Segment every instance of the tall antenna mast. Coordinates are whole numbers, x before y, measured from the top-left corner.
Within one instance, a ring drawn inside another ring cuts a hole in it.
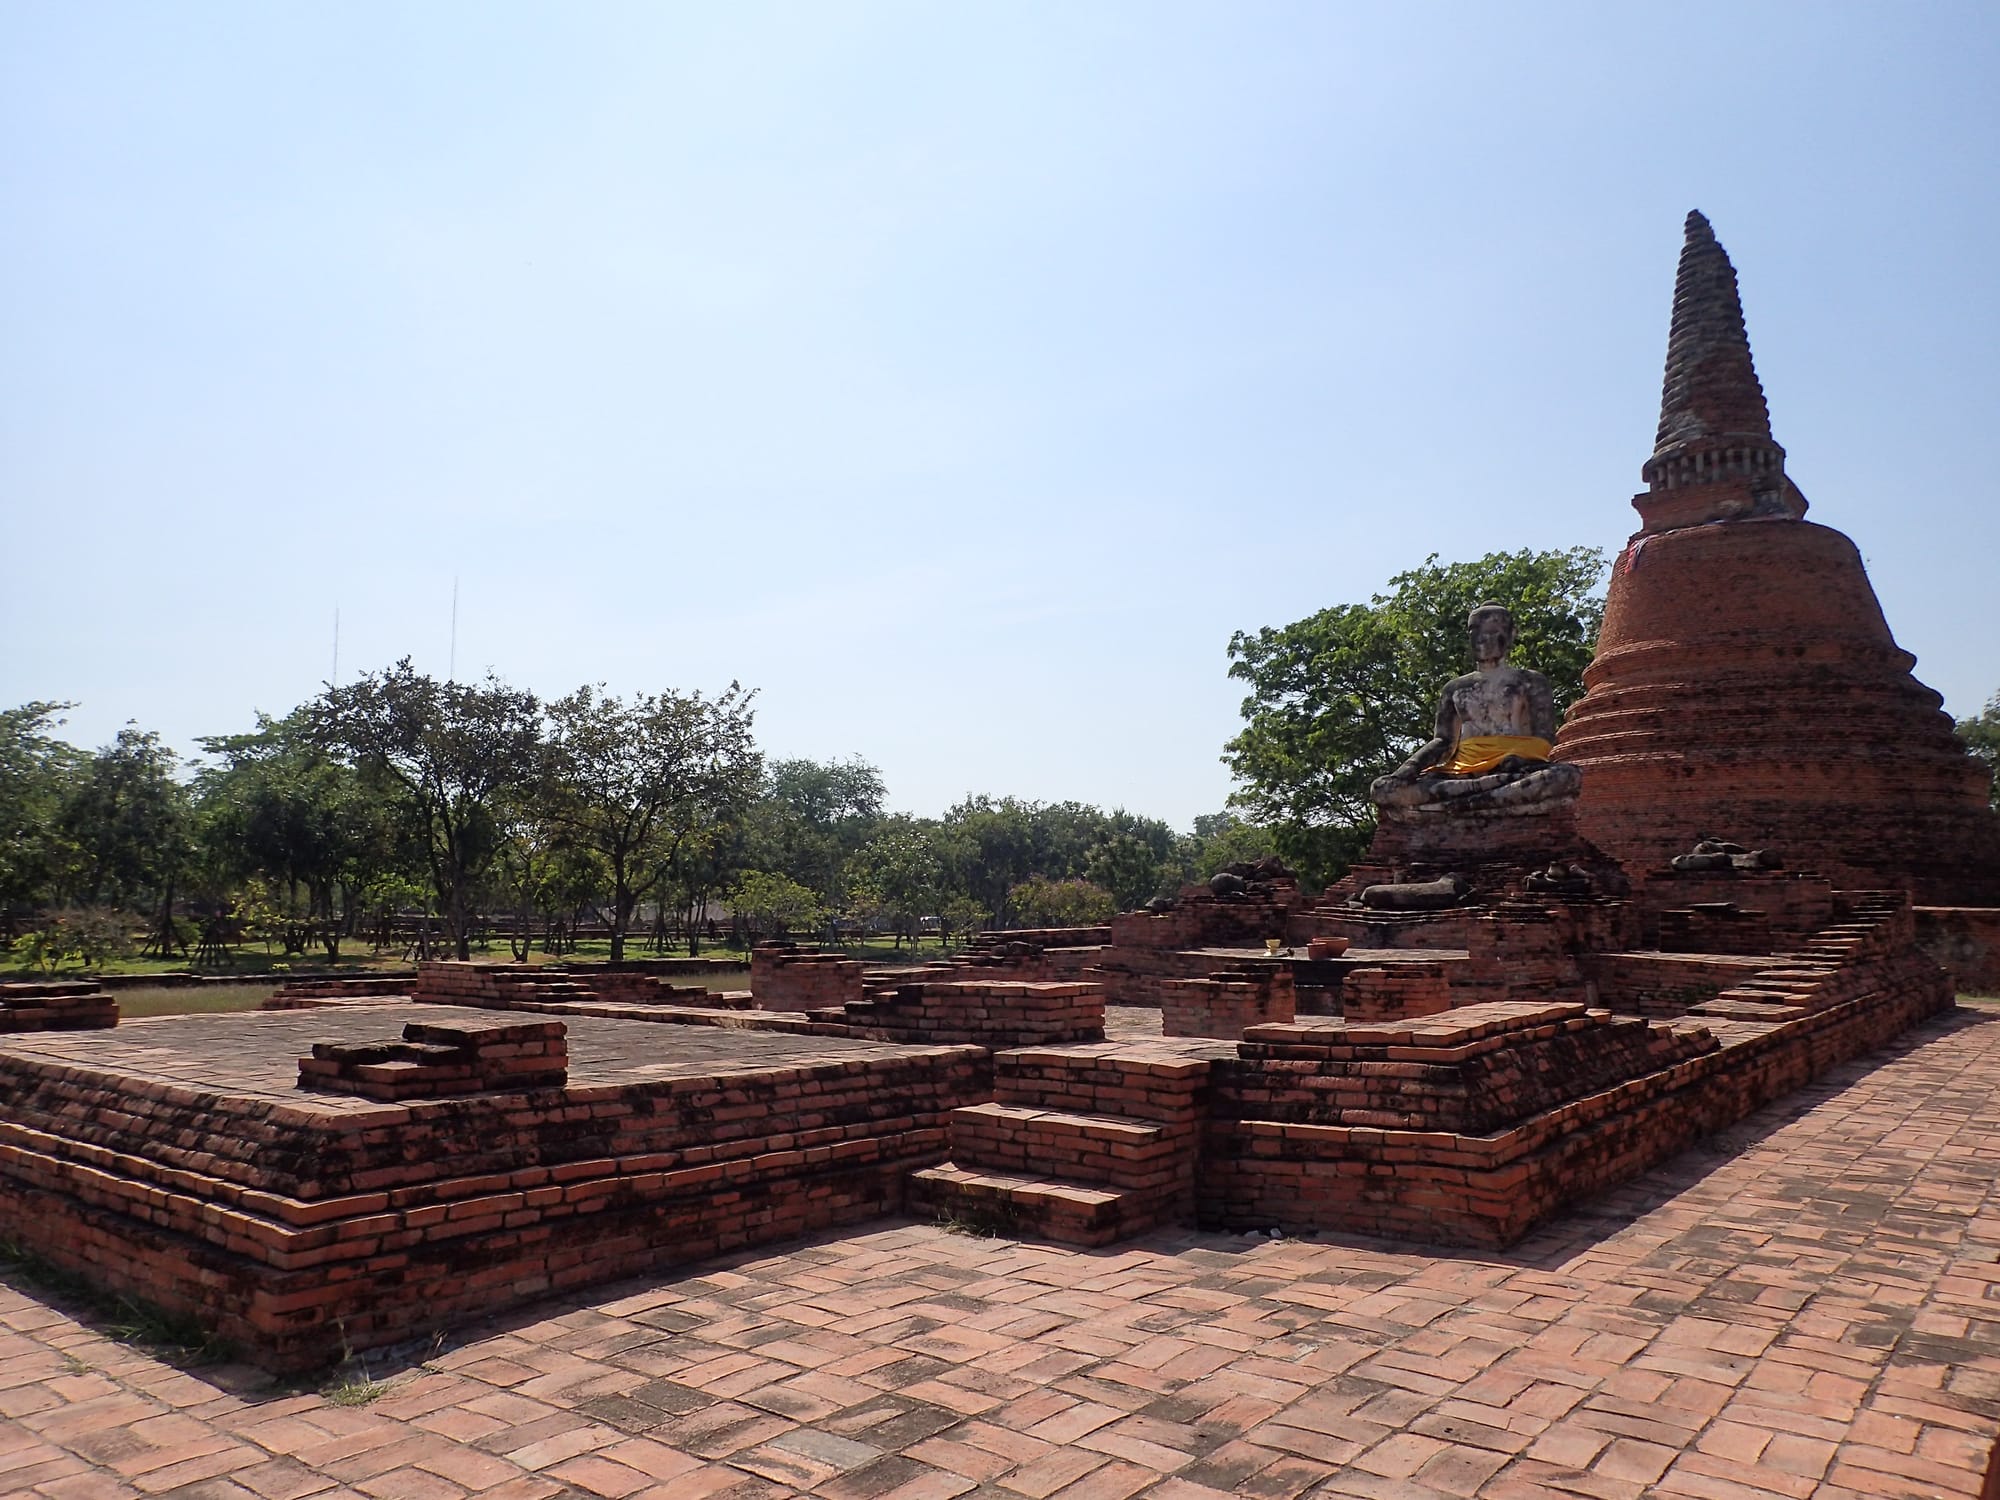
[[[329,686],[337,686],[339,678],[338,663],[339,659],[340,612],[337,603],[334,611],[332,664]]]
[[[448,660],[448,682],[455,681],[455,665],[459,588],[459,576],[454,574],[451,613],[450,652]]]

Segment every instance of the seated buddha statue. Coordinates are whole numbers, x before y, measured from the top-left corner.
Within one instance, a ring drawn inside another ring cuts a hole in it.
[[[1471,610],[1467,623],[1476,670],[1453,679],[1442,691],[1433,737],[1401,766],[1371,783],[1371,796],[1386,815],[1467,812],[1573,799],[1582,785],[1577,767],[1548,761],[1557,725],[1551,686],[1543,674],[1508,663],[1517,628],[1506,607],[1488,603]]]

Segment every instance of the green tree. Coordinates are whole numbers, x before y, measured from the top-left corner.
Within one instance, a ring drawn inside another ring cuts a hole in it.
[[[479,684],[444,682],[414,671],[407,657],[394,667],[327,690],[304,711],[318,742],[342,749],[362,767],[388,779],[399,789],[458,959],[469,958],[473,892],[498,852],[501,832],[495,806],[503,790],[534,781],[542,772],[540,707],[534,694],[509,687],[491,675]]]
[[[1110,833],[1092,849],[1086,860],[1084,876],[1091,883],[1110,892],[1118,910],[1133,910],[1159,893],[1163,879],[1171,877],[1171,866],[1146,838],[1132,831],[1116,831]]]
[[[90,759],[84,752],[46,732],[62,721],[57,716],[73,704],[37,701],[0,712],[0,910],[46,904],[60,900],[63,877],[69,865],[69,850],[60,827],[61,809]]]
[[[1231,864],[1250,863],[1280,852],[1274,830],[1247,822],[1227,811],[1195,818],[1192,832],[1176,840],[1170,867],[1171,878],[1162,883],[1177,889],[1180,885],[1205,883],[1210,877]]]
[[[1971,753],[1987,765],[1991,778],[1990,800],[1996,808],[2000,808],[2000,692],[1996,692],[1978,716],[1957,721],[1957,732]]]
[[[816,931],[826,921],[826,911],[813,891],[782,874],[751,869],[741,876],[730,898],[736,912],[747,929],[754,934],[783,938],[794,932]]]
[[[850,858],[867,841],[882,818],[885,790],[880,771],[856,756],[845,761],[777,760],[768,765],[761,794],[749,816],[747,860],[757,869],[782,874],[813,891],[822,906],[831,912],[843,905],[842,881]]]
[[[195,778],[202,866],[214,886],[226,887],[257,873],[284,889],[284,914],[301,917],[298,943],[317,939],[330,961],[338,960],[341,943],[352,932],[361,893],[396,864],[394,788],[337,758],[314,739],[302,712],[279,721],[260,714],[255,732],[205,738],[200,743],[213,762]],[[287,951],[299,951],[288,937]]]
[[[1107,922],[1117,912],[1117,902],[1110,891],[1081,879],[1054,880],[1035,874],[1009,892],[1010,905],[1022,924],[1029,927],[1078,927]]]
[[[76,852],[78,889],[86,906],[151,904],[158,915],[153,940],[164,954],[179,947],[179,933],[172,917],[177,881],[192,852],[190,805],[186,789],[175,775],[178,758],[155,734],[127,724],[112,745],[103,748],[89,761],[73,784],[58,816],[59,829]]]
[[[850,861],[849,882],[853,890],[867,893],[868,903],[892,930],[898,948],[907,936],[914,950],[924,917],[938,915],[944,892],[945,862],[938,844],[935,824],[901,815],[886,819]]]
[[[715,700],[671,692],[635,695],[630,703],[587,686],[549,706],[551,811],[575,841],[599,854],[611,878],[611,959],[620,962],[636,905],[662,887],[681,842],[739,818],[754,796],[762,767],[751,737],[751,696],[734,684]]]
[[[1390,580],[1390,590],[1365,604],[1337,605],[1290,625],[1237,634],[1229,641],[1230,676],[1251,688],[1240,709],[1246,726],[1226,746],[1223,758],[1240,783],[1230,803],[1273,832],[1281,853],[1313,883],[1333,876],[1366,847],[1375,822],[1367,787],[1429,738],[1442,685],[1469,668],[1465,620],[1472,606],[1491,600],[1508,605],[1518,626],[1513,659],[1550,677],[1559,713],[1582,694],[1582,671],[1591,659],[1604,604],[1595,592],[1604,574],[1604,557],[1590,548],[1491,554],[1474,562],[1440,565],[1436,557]]]

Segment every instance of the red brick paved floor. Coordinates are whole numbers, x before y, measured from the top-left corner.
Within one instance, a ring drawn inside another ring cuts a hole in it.
[[[1976,1494],[2000,1415],[2000,1010],[1960,1010],[1864,1066],[1850,1066],[1501,1256],[1407,1254],[1377,1243],[1267,1242],[1189,1232],[1089,1254],[894,1223],[545,1308],[460,1341],[367,1406],[341,1407],[316,1394],[258,1393],[233,1370],[181,1373],[0,1286],[0,1493],[73,1499],[136,1494],[222,1500],[596,1496],[689,1500],[809,1494],[831,1500],[1209,1500],[1215,1496],[1893,1496]]]

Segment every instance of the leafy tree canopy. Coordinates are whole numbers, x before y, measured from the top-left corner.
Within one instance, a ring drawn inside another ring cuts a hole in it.
[[[57,824],[62,804],[89,759],[83,752],[48,733],[71,704],[37,701],[0,712],[0,907],[29,902],[54,892],[67,863]]]
[[[1009,902],[1023,924],[1030,927],[1072,927],[1098,924],[1109,921],[1119,908],[1111,892],[1088,881],[1077,879],[1052,880],[1038,874],[1020,883],[1009,892]]]
[[[442,682],[414,671],[407,657],[388,670],[368,674],[345,686],[328,688],[305,712],[319,742],[343,750],[364,768],[395,782],[406,800],[459,959],[468,958],[475,884],[491,864],[501,843],[497,806],[505,790],[535,780],[542,772],[540,707],[534,694],[511,688],[490,674],[482,683]]]
[[[716,700],[671,692],[636,695],[630,702],[587,686],[548,706],[549,814],[575,841],[599,855],[611,877],[611,957],[619,962],[636,905],[666,881],[682,843],[740,819],[754,798],[762,763],[751,739],[751,695],[734,684]]]
[[[1590,548],[1494,553],[1470,563],[1440,564],[1434,554],[1420,567],[1398,575],[1367,604],[1337,605],[1290,625],[1237,633],[1229,642],[1230,676],[1250,686],[1241,710],[1246,727],[1226,745],[1224,759],[1240,783],[1230,803],[1273,830],[1280,851],[1313,882],[1333,876],[1365,848],[1375,820],[1367,787],[1429,738],[1442,685],[1470,668],[1465,620],[1472,607],[1489,600],[1509,606],[1518,628],[1513,660],[1549,676],[1559,712],[1580,696],[1602,616],[1603,555]]]

